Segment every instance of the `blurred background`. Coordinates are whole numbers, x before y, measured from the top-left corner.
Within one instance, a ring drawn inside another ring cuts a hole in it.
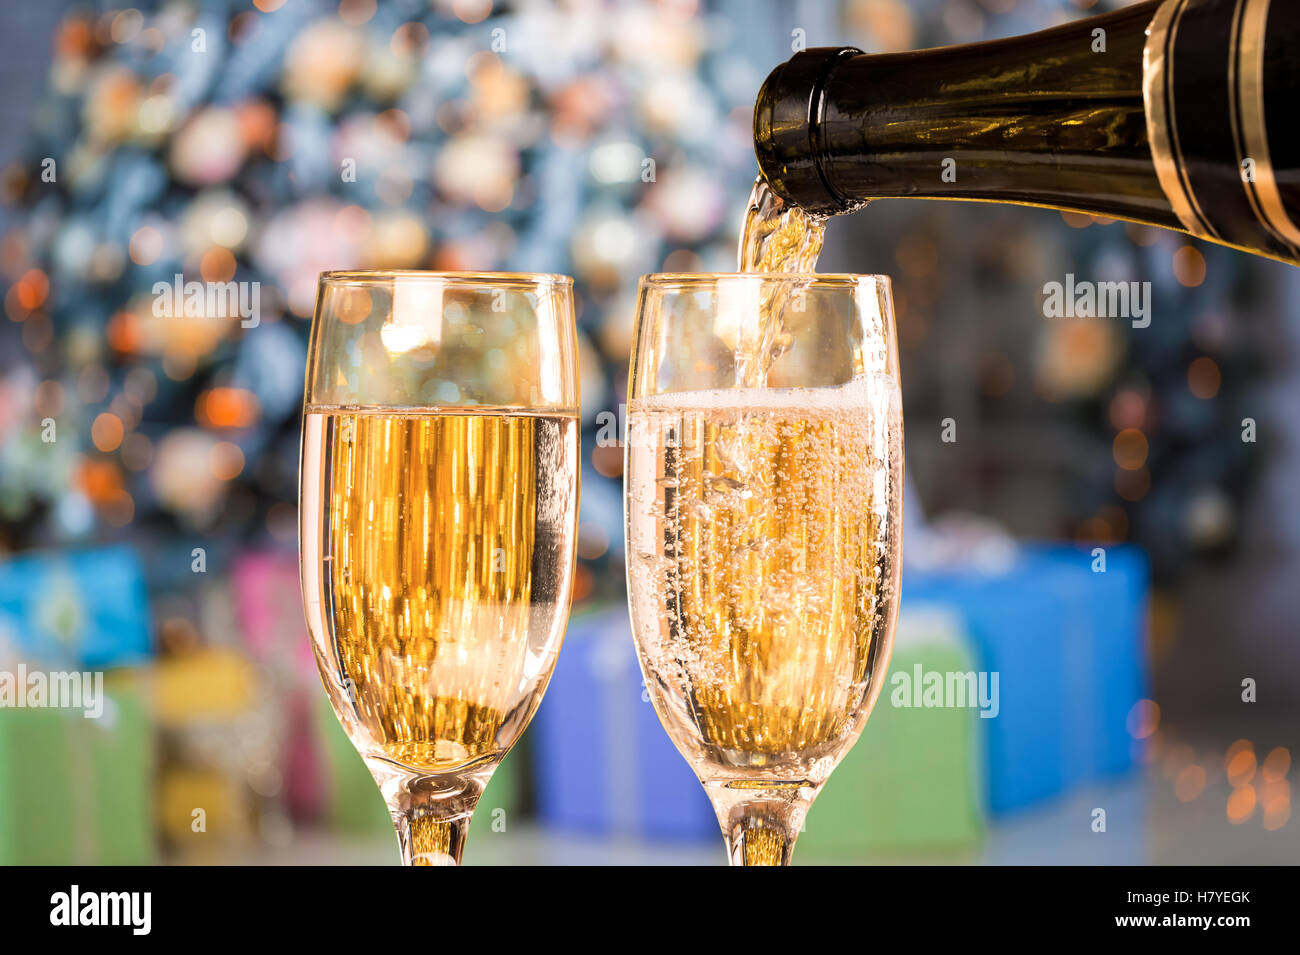
[[[136,3],[13,2],[0,7],[0,292],[0,668],[105,670],[111,702],[98,720],[55,709],[0,708],[0,862],[397,862],[396,846],[381,798],[330,712],[309,653],[297,584],[296,501],[301,382],[317,273],[350,267],[556,271],[576,276],[584,422],[580,560],[572,622],[548,696],[481,802],[465,858],[474,863],[648,862],[722,864],[722,843],[703,793],[644,700],[627,621],[622,566],[621,448],[597,446],[596,433],[625,398],[636,280],[645,271],[734,270],[737,227],[756,170],[749,131],[753,98],[766,73],[802,43],[892,51],[1017,34],[1116,7],[1105,0],[514,0],[142,0]],[[1300,271],[1151,229],[1042,210],[886,200],[830,226],[822,270],[890,273],[898,311],[909,471],[903,604],[893,671],[998,671],[999,712],[894,706],[888,686],[859,743],[822,793],[799,844],[798,861],[1274,863],[1300,859],[1290,788],[1300,705],[1300,510]],[[1080,280],[1151,282],[1153,323],[1042,317],[1043,284]],[[261,321],[249,328],[231,313],[155,317],[152,286],[186,280],[260,282]]]

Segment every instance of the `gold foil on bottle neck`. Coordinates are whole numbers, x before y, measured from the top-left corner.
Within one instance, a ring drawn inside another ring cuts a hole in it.
[[[1171,207],[1186,230],[1195,235],[1216,239],[1220,238],[1206,219],[1185,175],[1183,157],[1179,142],[1174,113],[1173,54],[1180,19],[1188,4],[1188,0],[1167,0],[1158,9],[1148,28],[1143,58],[1143,88],[1148,138],[1158,179]]]

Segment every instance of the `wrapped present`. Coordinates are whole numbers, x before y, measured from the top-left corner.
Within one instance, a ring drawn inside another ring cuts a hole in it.
[[[914,689],[935,673],[942,677],[975,672],[974,654],[960,620],[947,610],[909,602],[901,608],[891,666],[879,698],[860,739],[833,772],[814,803],[797,844],[800,857],[805,860],[924,853],[962,854],[979,846],[984,829],[981,808],[983,794],[979,771],[978,691],[956,704],[944,698],[941,705],[929,705]]]
[[[570,831],[674,839],[719,839],[717,820],[700,783],[664,731],[645,692],[637,661],[626,607],[621,604],[573,616],[548,692],[535,718],[532,736],[537,811],[543,823]]]
[[[141,663],[151,658],[151,625],[148,600],[141,563],[130,547],[117,546],[99,549],[53,553],[28,553],[0,563],[0,635],[16,644],[25,658],[54,665],[93,669]]]
[[[513,831],[523,815],[523,770],[528,764],[527,734],[501,761],[477,804],[471,824],[467,852],[473,852],[475,846],[482,846],[488,841]]]
[[[156,761],[156,736],[147,701],[139,689],[129,684],[114,681],[107,697],[103,714],[96,720],[87,720],[95,812],[96,864],[111,865],[152,864],[156,854],[152,796]]]
[[[367,836],[393,832],[393,824],[382,796],[371,774],[336,717],[322,688],[316,706],[316,737],[320,750],[326,821],[332,831],[355,836]]]
[[[0,710],[0,864],[149,864],[155,857],[152,790],[155,742],[145,703],[135,688],[121,684],[106,694],[100,716],[87,719],[82,710],[34,708]]]
[[[284,798],[289,817],[294,823],[311,824],[320,822],[324,817],[326,802],[324,757],[318,744],[315,717],[319,696],[295,691],[285,703],[285,733],[281,761],[284,777]]]
[[[231,857],[231,851],[252,844],[255,836],[252,805],[239,779],[215,765],[171,765],[162,770],[158,782],[159,826],[169,847],[195,863],[218,863]]]
[[[160,729],[164,760],[158,784],[161,827],[169,848],[191,861],[212,863],[232,860],[260,841],[284,833],[286,821],[282,803],[283,781],[279,702],[270,686],[244,652],[230,647],[204,647],[167,658],[156,665],[148,681],[157,724]]]
[[[157,665],[153,673],[155,708],[160,725],[173,728],[233,721],[244,715],[255,702],[257,687],[257,675],[250,661],[238,652],[223,648],[204,648],[193,652],[168,658]]]
[[[270,551],[243,553],[232,562],[231,585],[237,630],[243,645],[275,687],[275,696],[281,707],[282,756],[277,762],[284,767],[284,800],[290,816],[300,822],[317,822],[324,814],[322,778],[326,771],[316,739],[315,711],[322,695],[300,596],[298,559],[296,553]]]
[[[1128,720],[1135,705],[1148,694],[1146,632],[1150,572],[1147,558],[1141,549],[1131,546],[1108,547],[1101,551],[1065,546],[1042,546],[1030,555],[1068,609],[1064,618],[1068,666],[1082,677],[1073,681],[1070,699],[1068,776],[1071,781],[1094,782],[1126,773],[1132,766],[1141,744],[1129,735]]]
[[[279,669],[288,671],[314,692],[318,690],[317,674],[305,621],[301,597],[297,554],[276,552],[253,552],[241,555],[233,563],[231,575],[237,620],[245,645],[254,657]]]
[[[1129,708],[1142,696],[1146,682],[1143,641],[1147,565],[1140,552],[1128,547],[1108,550],[1106,572],[1093,572],[1090,552],[1056,545],[1023,545],[1004,566],[983,570],[969,566],[903,570],[902,606],[916,601],[949,606],[966,623],[980,671],[999,673],[999,712],[996,718],[979,721],[985,736],[987,802],[993,813],[1009,812],[1061,794],[1079,783],[1124,771],[1132,764],[1131,743],[1125,724]]]
[[[902,606],[914,601],[945,604],[962,618],[976,650],[979,670],[999,673],[999,712],[996,718],[984,720],[988,809],[995,813],[1006,812],[1055,796],[1066,789],[1066,705],[1060,694],[1069,679],[1064,647],[1064,606],[1058,596],[1043,587],[1041,577],[1023,569],[1003,575],[948,571],[903,573]]]
[[[75,763],[73,737],[84,721],[81,714],[51,709],[0,709],[0,863],[7,865],[66,865],[78,863],[78,825],[87,823],[86,814],[77,812],[74,802],[80,783],[81,767]]]

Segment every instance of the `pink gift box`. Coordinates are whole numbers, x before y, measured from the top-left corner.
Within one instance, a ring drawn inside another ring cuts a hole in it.
[[[316,670],[302,608],[297,556],[276,552],[251,552],[236,559],[232,571],[232,582],[236,605],[236,615],[247,649],[260,662],[274,666],[292,666],[294,673],[316,684]]]

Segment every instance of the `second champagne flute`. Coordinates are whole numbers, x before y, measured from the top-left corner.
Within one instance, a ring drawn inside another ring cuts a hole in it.
[[[547,686],[563,636],[570,604],[579,488],[578,390],[571,280],[564,276],[409,272],[337,272],[322,274],[309,352],[301,461],[300,548],[303,597],[317,663],[334,710],[384,794],[406,864],[459,864],[472,811],[496,766],[527,726]]]
[[[625,497],[630,610],[637,647],[649,695],[667,732],[702,782],[718,816],[733,865],[787,864],[806,812],[824,781],[861,733],[888,669],[897,602],[902,500],[902,422],[888,278],[869,276],[762,274],[646,276],[641,282],[629,402]]]

